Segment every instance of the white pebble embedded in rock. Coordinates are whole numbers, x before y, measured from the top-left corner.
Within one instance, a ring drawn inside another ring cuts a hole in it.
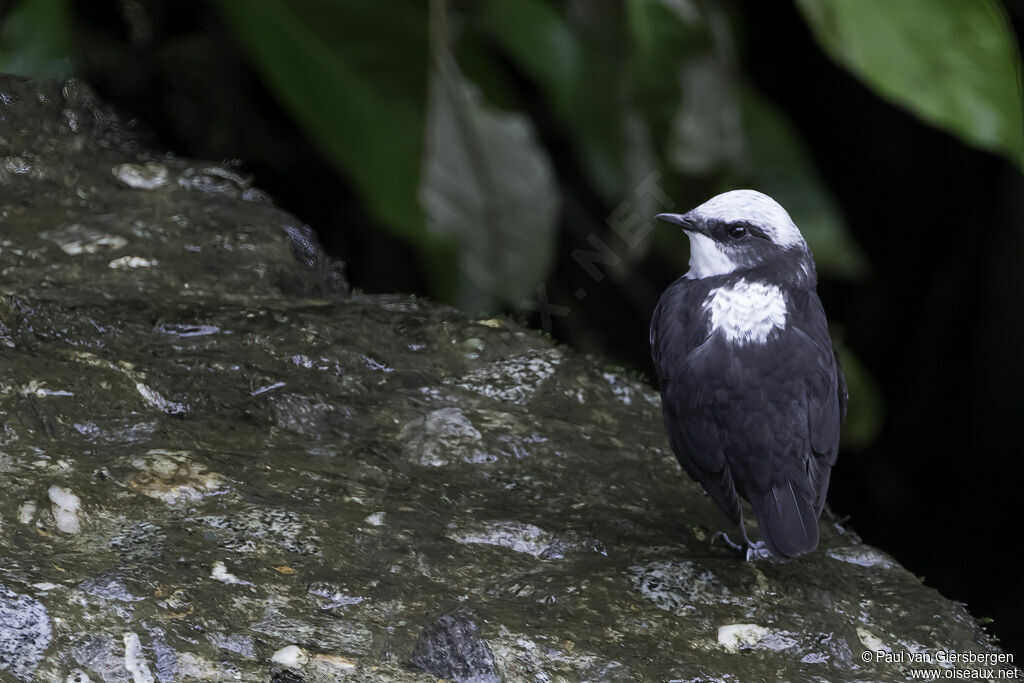
[[[151,672],[145,659],[141,643],[138,635],[132,632],[128,632],[123,635],[124,640],[125,654],[125,666],[132,677],[133,683],[155,683],[155,680]]]
[[[68,489],[52,485],[47,492],[52,504],[52,510],[57,527],[61,531],[65,533],[79,533],[81,529],[81,524],[78,513],[80,506],[80,499]]]
[[[108,267],[112,269],[119,270],[142,268],[151,267],[157,265],[157,261],[153,259],[149,259],[135,256],[124,256],[113,260],[108,263]]]
[[[718,629],[718,644],[730,652],[736,653],[742,648],[750,648],[756,645],[770,634],[769,629],[755,624],[732,624],[723,626]]]
[[[291,668],[300,668],[309,662],[309,656],[307,652],[298,646],[293,644],[280,649],[272,654],[271,660],[284,666]]]
[[[882,640],[869,631],[865,627],[858,626],[856,630],[859,639],[864,647],[871,652],[884,652],[888,653],[892,652],[891,648],[885,644]]]
[[[251,582],[245,581],[239,578],[233,574],[227,571],[226,565],[221,561],[215,562],[211,573],[211,577],[217,580],[225,583],[241,585],[252,585]]]
[[[144,164],[124,163],[114,166],[111,171],[115,178],[126,186],[133,189],[151,190],[168,184],[169,173],[167,167],[158,163],[150,162]]]
[[[19,507],[18,516],[19,522],[23,524],[30,524],[33,520],[37,510],[36,502],[30,501],[26,501]]]

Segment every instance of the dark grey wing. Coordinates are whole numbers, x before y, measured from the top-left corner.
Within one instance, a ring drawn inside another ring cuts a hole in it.
[[[671,447],[680,464],[690,477],[698,482],[734,524],[740,524],[741,508],[735,484],[726,462],[717,423],[701,404],[701,388],[694,375],[694,364],[701,362],[701,351],[708,338],[706,324],[701,319],[701,308],[706,292],[701,284],[681,278],[664,292],[653,315],[650,334],[651,353],[659,379],[664,422]]]
[[[819,539],[818,519],[825,502],[832,467],[837,458],[840,426],[845,410],[846,395],[845,382],[829,337],[826,317],[819,299],[814,292],[798,291],[790,293],[785,342],[790,363],[784,366],[784,372],[799,379],[791,384],[792,422],[785,438],[796,440],[784,447],[773,463],[770,485],[752,498],[762,535],[773,554],[792,558],[816,547]]]
[[[840,430],[846,412],[847,394],[846,382],[830,339],[825,313],[818,296],[813,292],[808,291],[797,331],[806,336],[808,344],[806,371],[808,433],[812,452],[808,460],[808,472],[816,514],[820,514],[825,502],[831,468],[835,464],[838,453]]]
[[[834,349],[833,354],[835,359],[838,376],[839,404],[840,408],[840,423],[844,422],[845,420],[849,395],[847,383],[845,378],[845,374],[839,361],[838,355]]]

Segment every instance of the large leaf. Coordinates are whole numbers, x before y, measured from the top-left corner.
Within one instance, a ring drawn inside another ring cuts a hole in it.
[[[660,144],[671,167],[689,176],[706,175],[734,162],[742,152],[739,109],[735,93],[738,71],[730,58],[732,49],[731,35],[720,8],[710,3],[700,8],[689,2],[667,2],[663,0],[631,0],[628,5],[632,40],[631,71],[634,99]]]
[[[463,77],[452,55],[447,36],[446,3],[432,2],[433,69],[431,75],[424,166],[420,196],[431,231],[457,239],[459,265],[469,287],[463,289],[462,303],[465,307],[488,309],[496,302],[517,305],[532,294],[547,275],[552,258],[558,210],[558,188],[551,164],[538,142],[529,119],[521,114],[500,111],[483,101],[478,90]]]
[[[618,201],[626,189],[623,168],[625,133],[623,61],[618,53],[623,42],[616,4],[587,5],[587,22],[573,22],[563,14],[562,4],[541,0],[487,0],[477,6],[476,20],[481,28],[495,39],[505,55],[541,88],[567,137],[582,160],[590,180],[605,199]]]
[[[928,123],[952,132],[974,146],[1002,153],[1024,168],[1024,129],[1019,52],[1002,8],[995,0],[796,0],[825,51],[886,98],[906,107]]]
[[[844,219],[828,189],[824,184],[799,133],[781,110],[750,88],[745,88],[742,97],[743,127],[746,138],[748,173],[752,187],[772,196],[785,206],[805,237],[812,251],[819,270],[832,276],[853,277],[863,275],[867,267],[865,256],[849,234]]]
[[[387,227],[422,246],[432,246],[417,200],[426,99],[427,19],[422,3],[414,1],[349,0],[340,3],[321,0],[216,0],[223,17],[247,49],[264,78],[281,102],[335,161],[360,194],[370,213]]]
[[[743,137],[735,70],[729,68],[721,58],[710,52],[685,61],[679,66],[677,77],[682,95],[680,104],[673,119],[666,147],[666,156],[673,168],[690,176],[706,175],[741,162],[743,150]]]
[[[0,71],[35,78],[67,78],[73,74],[73,64],[71,56],[71,14],[69,0],[23,0],[3,18],[3,27],[0,33]]]

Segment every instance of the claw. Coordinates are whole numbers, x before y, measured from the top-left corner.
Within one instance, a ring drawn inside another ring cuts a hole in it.
[[[769,560],[773,559],[771,554],[766,547],[763,541],[752,542],[743,533],[744,539],[744,544],[734,543],[724,531],[718,531],[711,536],[710,543],[714,544],[716,540],[721,539],[730,548],[737,553],[744,557],[745,561],[750,562],[761,560]]]
[[[745,553],[745,560],[748,562],[752,562],[756,560],[768,560],[772,559],[771,554],[765,546],[764,541],[760,541],[756,542],[748,542]]]
[[[732,541],[724,531],[717,531],[711,536],[710,543],[713,545],[717,539],[722,539],[730,548],[739,553],[743,553],[743,546]]]

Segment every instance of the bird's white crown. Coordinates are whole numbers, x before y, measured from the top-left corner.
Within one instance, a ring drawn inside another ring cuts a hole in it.
[[[755,225],[763,230],[776,245],[789,248],[801,246],[806,248],[806,243],[801,233],[786,210],[772,198],[762,193],[748,189],[739,189],[719,194],[694,209],[691,213],[706,219],[712,219],[728,222],[744,221]]]

